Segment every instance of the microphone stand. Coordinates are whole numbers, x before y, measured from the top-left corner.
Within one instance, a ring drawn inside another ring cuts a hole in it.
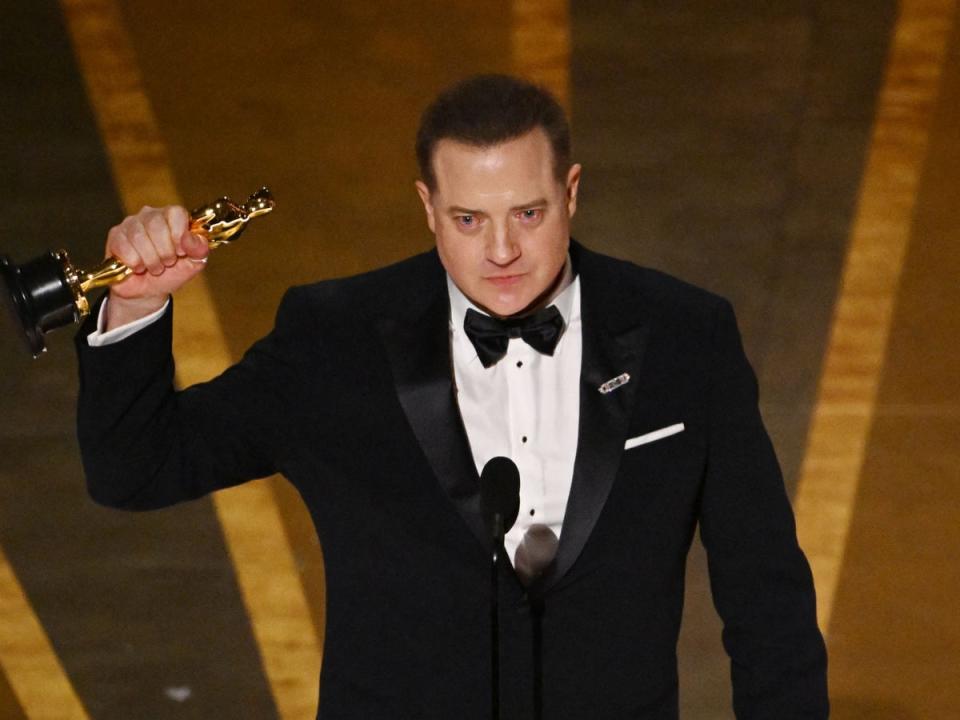
[[[499,513],[495,513],[493,519],[494,525],[491,573],[491,668],[492,672],[491,679],[492,720],[500,720],[499,693],[500,678],[499,673],[499,578],[498,567],[500,555],[504,550],[504,529],[503,516]]]
[[[516,554],[516,565],[520,579],[526,588],[526,600],[530,612],[533,658],[533,720],[542,720],[544,714],[543,705],[543,622],[545,606],[545,578],[548,568],[554,563],[559,542],[555,534],[549,527],[542,525],[532,525],[525,533]]]
[[[534,720],[542,720],[543,716],[543,655],[542,642],[543,638],[542,623],[544,608],[543,596],[537,591],[528,592],[528,600],[530,608],[532,624],[533,664],[533,682]]]
[[[491,711],[493,720],[499,720],[500,715],[499,577],[498,567],[501,556],[505,552],[504,545],[505,534],[515,522],[519,509],[520,478],[516,464],[508,458],[500,456],[488,460],[480,474],[480,496],[482,513],[491,533],[492,545],[491,560]]]

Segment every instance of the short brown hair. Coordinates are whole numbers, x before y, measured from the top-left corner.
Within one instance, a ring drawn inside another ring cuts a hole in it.
[[[564,181],[570,166],[570,132],[565,113],[555,98],[543,88],[515,77],[499,74],[485,74],[468,78],[443,91],[423,113],[416,138],[416,152],[421,178],[431,191],[436,190],[436,178],[432,163],[434,149],[440,140],[448,139],[482,148],[490,147],[518,137],[539,127],[543,129],[552,147],[555,174],[559,182]]]

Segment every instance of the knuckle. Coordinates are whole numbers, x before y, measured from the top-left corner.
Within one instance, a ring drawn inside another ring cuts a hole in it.
[[[171,220],[179,222],[185,222],[188,216],[187,210],[183,207],[178,205],[172,205],[165,208],[165,215]]]
[[[167,224],[165,218],[159,214],[154,213],[147,216],[144,221],[144,224],[151,236],[160,237],[168,233]]]
[[[139,249],[145,249],[149,244],[149,238],[145,230],[141,225],[132,229],[127,236],[133,245]]]
[[[118,225],[118,226],[111,227],[107,234],[107,247],[110,248],[118,246],[124,241],[124,231],[122,227]]]
[[[139,255],[128,243],[123,243],[112,249],[111,254],[122,262],[128,267],[135,270],[143,264]]]

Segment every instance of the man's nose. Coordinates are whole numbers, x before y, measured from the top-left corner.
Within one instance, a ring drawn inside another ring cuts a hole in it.
[[[504,227],[494,227],[487,242],[487,259],[496,264],[502,266],[507,265],[515,260],[520,254],[519,247],[514,241],[508,225]]]

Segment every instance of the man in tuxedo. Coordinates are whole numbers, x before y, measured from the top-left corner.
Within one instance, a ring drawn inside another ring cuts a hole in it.
[[[732,666],[733,702],[738,718],[823,718],[827,716],[824,643],[816,626],[813,581],[800,548],[782,478],[757,408],[757,390],[728,302],[665,275],[593,253],[569,239],[581,169],[571,161],[567,121],[555,100],[539,88],[505,76],[479,76],[444,91],[425,112],[416,142],[422,180],[416,184],[437,249],[368,274],[291,289],[281,304],[274,329],[234,366],[210,382],[176,392],[172,385],[170,294],[203,268],[207,250],[190,232],[184,208],[146,208],[110,231],[106,249],[138,272],[117,287],[77,338],[81,364],[80,439],[91,495],[101,503],[134,510],[161,507],[279,471],[298,488],[311,513],[324,549],[327,584],[327,624],[319,718],[486,718],[490,716],[489,556],[491,542],[480,511],[478,473],[495,455],[513,458],[521,473],[520,517],[508,536],[499,575],[501,717],[531,718],[536,693],[546,719],[677,718],[676,644],[681,616],[685,559],[697,524],[707,549],[712,588]],[[535,658],[531,637],[536,629],[541,645]]]

